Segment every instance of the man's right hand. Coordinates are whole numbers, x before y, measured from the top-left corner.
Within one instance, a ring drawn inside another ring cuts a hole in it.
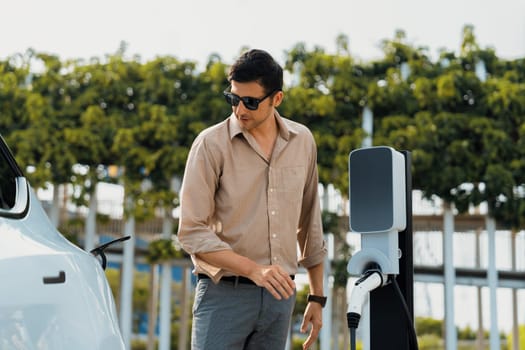
[[[232,272],[238,275],[247,277],[253,281],[257,285],[266,288],[278,301],[283,298],[287,299],[293,295],[295,290],[295,283],[284,269],[277,265],[262,265],[258,264],[253,261],[230,250],[219,251],[195,254],[198,258],[212,265]]]
[[[247,277],[254,281],[258,286],[266,288],[272,295],[275,299],[280,300],[283,298],[287,299],[293,295],[295,290],[295,283],[284,269],[277,265],[258,265]]]

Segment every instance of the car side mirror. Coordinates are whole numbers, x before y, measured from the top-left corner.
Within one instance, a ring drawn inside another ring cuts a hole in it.
[[[104,250],[115,243],[128,240],[132,237],[130,236],[125,236],[120,238],[119,238],[106,243],[99,246],[91,250],[90,252],[94,257],[100,256],[101,260],[101,264],[104,271],[105,270],[107,265],[107,259]]]

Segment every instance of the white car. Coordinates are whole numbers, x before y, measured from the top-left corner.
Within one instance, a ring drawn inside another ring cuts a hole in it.
[[[99,254],[100,250],[91,254],[70,243],[54,228],[3,139],[0,135],[0,282],[0,350],[121,350],[125,349],[117,319],[114,299],[101,264],[94,255]]]

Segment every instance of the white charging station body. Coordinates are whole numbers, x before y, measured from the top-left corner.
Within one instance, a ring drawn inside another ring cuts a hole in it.
[[[398,233],[406,229],[406,179],[405,158],[403,154],[388,146],[378,146],[353,150],[349,156],[349,188],[350,210],[349,219],[351,232],[361,234],[361,250],[352,256],[348,264],[347,269],[350,275],[359,276],[372,264],[378,264],[383,274],[399,274],[399,262],[400,254],[398,246]]]

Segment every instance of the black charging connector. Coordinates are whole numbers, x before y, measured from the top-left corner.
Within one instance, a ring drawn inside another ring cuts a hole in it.
[[[350,340],[351,350],[355,350],[356,348],[356,330],[359,324],[360,319],[361,315],[357,313],[353,312],[348,312],[347,315],[347,322],[350,333]]]

